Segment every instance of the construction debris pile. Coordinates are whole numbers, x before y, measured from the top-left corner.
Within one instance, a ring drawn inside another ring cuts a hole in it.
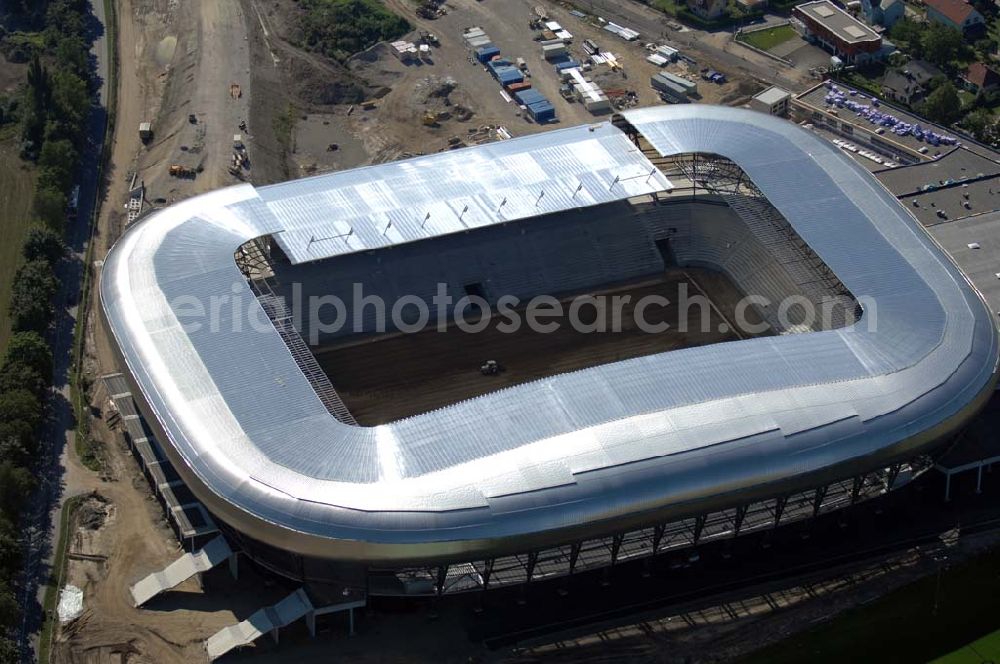
[[[458,85],[455,79],[451,77],[443,77],[432,75],[419,80],[414,87],[413,98],[416,105],[423,110],[423,125],[436,127],[446,120],[453,119],[464,122],[472,118],[473,112],[458,90]]]

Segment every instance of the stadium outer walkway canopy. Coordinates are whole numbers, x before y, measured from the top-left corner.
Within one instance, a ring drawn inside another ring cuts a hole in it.
[[[962,425],[994,389],[999,354],[993,317],[967,280],[896,199],[864,170],[829,144],[780,119],[732,108],[689,105],[629,111],[624,117],[664,156],[691,153],[721,155],[736,163],[853,294],[870,302],[856,326],[829,331],[761,338],[652,355],[547,378],[375,428],[346,425],[327,413],[283,342],[264,317],[234,259],[234,251],[253,238],[271,234],[296,263],[665,190],[670,186],[618,128],[604,123],[256,189],[246,185],[216,191],[153,213],[127,230],[104,263],[101,285],[102,312],[147,417],[182,476],[211,511],[232,527],[274,547],[308,556],[388,565],[469,559],[571,541],[798,490],[912,457]],[[246,318],[192,326],[192,299],[204,303],[221,293],[244,298]]]

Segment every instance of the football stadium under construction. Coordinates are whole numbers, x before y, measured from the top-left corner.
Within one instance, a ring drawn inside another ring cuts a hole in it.
[[[178,566],[138,582],[132,595],[139,604],[188,575],[239,556],[303,584],[304,590],[267,614],[272,628],[323,605],[316,588],[346,588],[358,595],[443,595],[534,582],[805,519],[884,494],[918,475],[994,392],[999,345],[992,315],[972,285],[884,186],[829,143],[776,117],[731,108],[685,105],[627,111],[609,121],[258,188],[249,184],[223,189],[155,211],[128,228],[104,262],[100,288],[103,318],[119,353],[121,374],[107,378],[110,393],[127,423],[129,440],[191,553]],[[492,307],[505,295],[567,299],[592,293],[668,293],[681,283],[712,301],[706,331],[606,334],[461,333],[448,321],[447,332],[382,328],[372,307],[346,312],[356,325],[332,329],[292,308],[291,301],[332,296],[349,303],[356,284],[390,304],[405,297],[430,302],[442,283],[455,300],[473,294]],[[764,330],[749,335],[728,324],[743,297],[756,296],[750,312]],[[218,320],[192,325],[192,309],[221,295],[250,304],[217,307]],[[798,312],[837,303],[827,320],[778,310],[788,300]],[[503,371],[484,371],[493,359]]]

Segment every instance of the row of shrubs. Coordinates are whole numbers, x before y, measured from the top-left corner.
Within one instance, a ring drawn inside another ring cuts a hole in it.
[[[59,235],[50,229],[39,227],[30,231],[22,248],[23,264],[14,277],[10,307],[13,332],[0,367],[0,636],[0,664],[18,661],[15,643],[10,637],[20,618],[20,612],[13,589],[21,564],[21,545],[17,529],[25,517],[24,512],[36,482],[32,469],[39,454],[40,432],[46,409],[45,404],[52,385],[53,359],[51,347],[44,337],[54,318],[53,299],[59,285],[54,266],[66,255],[66,249]]]
[[[92,106],[93,94],[89,48],[95,28],[87,0],[9,0],[0,33],[0,48],[9,59],[29,63],[26,81],[17,94],[0,100],[0,125],[19,124],[22,159],[36,163],[38,176],[32,207],[40,223],[29,232],[22,247],[23,262],[12,281],[9,307],[12,335],[0,366],[0,664],[21,661],[13,634],[23,616],[13,588],[22,566],[22,540],[19,529],[26,523],[29,500],[38,481],[36,475],[41,449],[41,431],[53,377],[53,352],[45,337],[55,318],[54,300],[59,284],[55,266],[67,255],[63,237],[70,199],[88,137],[87,126]]]
[[[63,229],[81,156],[88,136],[87,127],[93,96],[89,45],[93,28],[87,0],[35,0],[26,8],[17,2],[12,3],[13,12],[7,22],[22,29],[14,31],[0,30],[0,48],[7,57],[28,62],[26,82],[17,95],[0,99],[0,124],[20,124],[20,152],[23,159],[38,162],[38,178],[34,195],[34,212],[41,221],[55,230]]]

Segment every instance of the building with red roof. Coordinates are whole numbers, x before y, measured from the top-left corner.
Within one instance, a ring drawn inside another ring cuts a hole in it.
[[[964,0],[924,0],[927,12],[927,18],[931,21],[945,25],[964,32],[980,29],[985,25],[985,20],[982,14],[969,3]]]

